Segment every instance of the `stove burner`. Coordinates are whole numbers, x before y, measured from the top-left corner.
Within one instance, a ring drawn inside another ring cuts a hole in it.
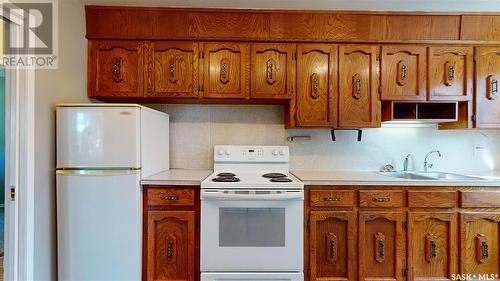
[[[212,181],[215,182],[239,182],[240,180],[239,178],[233,177],[216,177],[218,178],[213,178]]]
[[[286,177],[280,177],[278,178],[273,178],[270,180],[271,182],[282,183],[292,182],[292,179],[290,179]]]
[[[287,175],[280,173],[266,173],[268,174],[264,174],[263,177],[266,178],[276,179],[277,178],[286,178],[287,176]]]
[[[237,174],[226,172],[225,173],[221,173],[217,174],[217,177],[235,177],[236,175]]]

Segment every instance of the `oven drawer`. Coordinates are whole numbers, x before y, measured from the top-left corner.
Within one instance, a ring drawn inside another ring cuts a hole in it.
[[[182,189],[156,188],[148,188],[147,193],[147,202],[148,206],[195,206],[195,189]]]
[[[354,203],[354,190],[311,190],[310,193],[310,206],[315,207],[353,207]]]
[[[380,190],[382,191],[374,190],[363,190],[359,192],[359,203],[360,207],[393,207],[391,208],[399,207],[403,207],[403,191],[393,190],[388,191]]]

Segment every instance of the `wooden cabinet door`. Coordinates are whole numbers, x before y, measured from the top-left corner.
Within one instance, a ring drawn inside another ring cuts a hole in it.
[[[379,87],[379,70],[377,57],[379,53],[379,46],[365,45],[340,45],[339,51],[339,127],[355,128],[380,127],[381,121],[381,107],[378,93]]]
[[[356,236],[356,228],[355,221],[356,217],[354,212],[330,211],[312,211],[310,215],[310,281],[331,280],[355,280],[356,254],[355,242]]]
[[[460,272],[463,274],[498,274],[500,271],[499,243],[500,227],[500,213],[461,213],[460,217]]]
[[[429,68],[428,72],[429,98],[431,100],[464,101],[472,100],[473,76],[473,47],[446,46],[448,47],[429,47]]]
[[[378,280],[403,280],[403,272],[405,261],[405,237],[403,233],[403,228],[404,214],[395,210],[394,212],[360,212],[359,218],[358,250],[359,254],[358,267],[359,281]]]
[[[299,44],[297,48],[297,90],[296,113],[296,125],[302,127],[329,127],[336,126],[337,122],[337,57],[338,59],[337,45],[325,44]]]
[[[271,99],[289,99],[294,96],[295,74],[295,63],[293,56],[296,49],[296,44],[253,44],[251,47],[251,97],[256,99],[260,98]]]
[[[147,253],[147,281],[165,280],[186,281],[195,281],[195,211],[148,211]]]
[[[454,213],[414,213],[410,212],[408,216],[408,254],[409,280],[419,280],[423,281],[438,280],[451,280],[451,275],[457,273],[458,255],[457,249],[458,245],[457,226],[457,215]]]
[[[500,128],[500,46],[495,46],[493,47],[477,47],[475,51],[476,61],[476,82],[475,113],[476,115],[475,128]]]
[[[398,101],[402,100],[417,101],[426,100],[427,62],[427,54],[426,47],[422,46],[392,45],[382,45],[381,66],[381,94],[382,100],[394,100]]]
[[[89,97],[143,97],[143,63],[143,44],[137,41],[89,41],[89,58],[88,93]]]
[[[249,77],[250,73],[249,48],[249,44],[227,43],[203,43],[204,74],[203,89],[203,96],[206,98],[223,98],[227,99],[236,98],[241,99],[249,97]]]
[[[152,97],[183,98],[199,98],[198,83],[198,59],[199,55],[198,50],[198,43],[186,42],[154,42],[149,45],[147,57],[147,69],[145,73],[146,78],[147,96]]]

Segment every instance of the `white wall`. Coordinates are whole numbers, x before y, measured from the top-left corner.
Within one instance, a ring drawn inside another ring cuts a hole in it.
[[[86,81],[87,43],[85,37],[84,7],[80,0],[60,0],[59,5],[59,70],[36,70],[35,107],[36,120],[35,141],[35,178],[35,257],[34,272],[35,280],[57,280],[56,273],[56,254],[55,179],[55,104],[65,102],[87,102],[86,93]]]
[[[326,170],[353,169],[376,170],[385,164],[394,164],[401,170],[402,160],[409,153],[413,154],[412,166],[420,171],[423,167],[423,158],[428,151],[439,149],[444,157],[439,159],[431,158],[436,170],[463,171],[482,171],[496,169],[500,161],[498,132],[469,130],[439,131],[433,128],[388,128],[364,130],[362,142],[357,142],[355,132],[337,132],[337,142],[331,142],[330,129],[301,129],[285,130],[283,124],[283,106],[219,106],[197,105],[167,105],[167,111],[171,116],[171,168],[212,168],[213,146],[217,144],[281,144],[289,145],[291,150],[291,169],[321,169]],[[299,136],[302,135],[312,136],[310,141],[286,142],[287,136]],[[474,153],[473,146],[481,147]]]

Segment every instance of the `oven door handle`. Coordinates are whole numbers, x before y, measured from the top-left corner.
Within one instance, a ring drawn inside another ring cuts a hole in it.
[[[270,194],[240,193],[230,192],[218,190],[202,190],[201,195],[201,200],[213,200],[236,201],[248,200],[259,201],[269,201],[300,200],[304,200],[304,194],[302,190],[294,191],[284,191],[279,194],[274,193]]]

